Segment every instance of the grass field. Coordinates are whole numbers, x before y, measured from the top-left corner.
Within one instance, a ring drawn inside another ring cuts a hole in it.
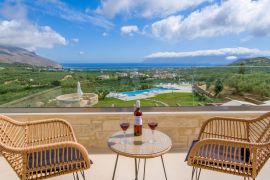
[[[194,103],[193,100],[193,94],[191,93],[167,93],[165,94],[160,94],[154,97],[148,99],[150,99],[160,101],[161,101],[169,105],[170,106],[177,106],[177,104],[183,106],[196,106],[200,103],[202,103],[203,102],[199,100],[198,97],[194,97]]]
[[[130,101],[124,101],[114,98],[106,98],[103,100],[99,100],[99,103],[94,106],[97,107],[114,107],[112,106],[117,107],[133,107],[135,103],[135,101],[134,100]],[[143,107],[150,106],[156,106],[157,103],[150,101],[145,100],[141,100],[141,106],[145,106]],[[160,103],[159,105],[161,105]]]
[[[22,91],[16,92],[18,91],[10,91],[4,94],[0,94],[0,105],[3,104],[10,102],[14,100],[16,100],[30,95],[41,92],[42,91],[48,90],[50,88],[45,87],[44,88],[28,89],[26,89]]]
[[[177,105],[184,106],[196,106],[205,105],[206,103],[217,102],[223,102],[223,100],[221,99],[201,99],[201,97],[195,96],[194,97],[192,93],[169,93],[165,94],[161,94],[149,99],[153,99],[156,100],[161,101],[169,105],[170,106],[179,106]]]
[[[39,93],[34,93],[26,96],[22,98],[19,98],[4,105],[1,106],[6,107],[39,107],[38,103],[39,104],[42,103],[42,107],[56,107],[56,102],[54,101],[50,102],[50,100],[55,99],[57,96],[62,95],[62,89],[59,87],[54,87],[56,88],[47,89],[43,91],[37,92]]]

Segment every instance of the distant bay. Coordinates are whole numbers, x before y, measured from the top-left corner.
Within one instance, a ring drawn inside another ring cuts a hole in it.
[[[183,68],[200,67],[209,67],[209,65],[195,65],[189,64],[185,65],[181,64],[165,64],[147,63],[62,63],[64,64],[60,64],[66,69],[83,70],[123,70],[128,69],[126,70],[139,69],[155,69],[174,68]]]

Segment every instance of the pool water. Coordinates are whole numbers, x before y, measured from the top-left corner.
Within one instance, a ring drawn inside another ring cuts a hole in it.
[[[151,93],[165,91],[172,90],[170,91],[174,90],[178,90],[177,89],[171,88],[164,88],[160,87],[158,88],[154,88],[142,90],[138,90],[126,92],[121,92],[122,95],[131,96],[135,96],[140,95],[146,93]]]

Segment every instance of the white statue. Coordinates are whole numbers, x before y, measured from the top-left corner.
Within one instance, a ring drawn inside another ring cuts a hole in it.
[[[81,97],[83,96],[83,92],[81,88],[80,82],[78,80],[77,87],[77,94],[80,98]]]

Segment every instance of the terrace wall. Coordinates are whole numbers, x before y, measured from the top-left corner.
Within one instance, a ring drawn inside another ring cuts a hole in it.
[[[107,138],[113,133],[120,130],[119,123],[120,119],[128,119],[133,120],[133,117],[131,113],[125,113],[109,112],[107,113],[101,112],[99,113],[12,113],[4,114],[20,121],[29,121],[56,117],[67,120],[73,127],[78,141],[82,144],[91,152],[110,152],[107,146]],[[232,112],[227,112],[154,112],[144,113],[143,119],[144,121],[144,127],[148,128],[147,125],[147,120],[150,119],[156,120],[159,124],[157,129],[169,135],[173,142],[173,149],[176,150],[186,151],[188,148],[192,140],[196,138],[204,121],[212,117],[217,116],[250,118],[258,116],[265,112],[259,111],[251,112],[253,111],[240,111]]]

